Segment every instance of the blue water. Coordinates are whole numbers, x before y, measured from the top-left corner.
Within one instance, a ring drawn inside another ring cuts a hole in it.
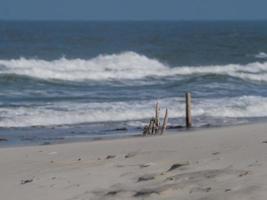
[[[170,125],[184,125],[184,94],[187,90],[192,92],[193,100],[193,122],[195,127],[210,126],[220,126],[252,122],[266,119],[267,115],[267,25],[266,21],[234,22],[215,21],[211,22],[75,22],[46,22],[0,21],[0,137],[6,137],[10,141],[6,144],[44,143],[52,141],[65,141],[80,138],[88,138],[107,137],[117,135],[126,136],[142,132],[142,128],[153,115],[154,104],[158,101],[161,106],[161,116],[163,116],[165,108],[169,109]]]

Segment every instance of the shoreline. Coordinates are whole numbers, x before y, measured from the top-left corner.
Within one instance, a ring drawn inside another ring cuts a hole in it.
[[[59,144],[43,146],[34,146],[7,148],[0,148],[0,163],[1,167],[0,176],[0,189],[1,197],[6,200],[17,199],[25,200],[38,199],[72,200],[83,199],[172,199],[176,198],[187,199],[220,199],[254,199],[265,200],[267,196],[267,161],[266,157],[267,149],[267,137],[266,133],[267,123],[236,126],[218,128],[211,128],[189,132],[185,134],[167,134],[162,136],[150,137],[123,138],[121,139]]]
[[[141,128],[136,128],[138,129],[129,131],[127,130],[112,130],[113,134],[93,135],[81,135],[73,136],[64,134],[65,131],[75,130],[73,127],[68,130],[68,128],[62,129],[57,129],[53,127],[25,127],[23,128],[5,128],[0,130],[6,132],[6,134],[0,134],[0,139],[3,139],[0,142],[0,149],[5,148],[28,147],[46,146],[64,144],[75,143],[79,143],[99,141],[113,140],[128,139],[139,137],[143,138],[143,136]],[[167,128],[164,135],[180,134],[184,134],[193,132],[197,132],[205,130],[216,129],[221,129],[231,127],[247,126],[261,124],[266,123],[267,119],[264,119],[252,121],[244,122],[237,124],[216,125],[212,126],[208,124],[200,127],[194,127],[188,128],[180,126],[179,128]],[[21,135],[15,135],[10,141],[10,133],[14,134],[14,132],[22,132]],[[48,134],[45,138],[40,138],[36,140],[35,136],[41,136],[46,134],[49,133],[52,137],[50,138]],[[150,136],[145,137],[155,137],[154,135]],[[24,137],[26,138],[22,139],[18,139]],[[27,134],[25,137],[23,134]],[[29,136],[28,133],[32,133]],[[156,135],[156,137],[159,136],[161,135]]]

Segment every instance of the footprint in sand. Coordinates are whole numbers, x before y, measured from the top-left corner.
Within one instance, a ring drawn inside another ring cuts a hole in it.
[[[186,166],[187,166],[191,163],[188,161],[184,162],[182,162],[173,164],[167,171],[168,172],[172,171],[179,168]]]
[[[137,155],[137,152],[131,152],[127,154],[123,157],[125,158],[128,159],[126,158],[131,158]]]
[[[212,155],[219,155],[221,153],[219,152],[213,152]]]
[[[151,166],[155,164],[153,163],[149,162],[151,163],[147,163],[141,164],[138,166],[141,168],[146,168]]]
[[[145,175],[144,175],[138,178],[137,182],[141,182],[146,181],[154,180],[156,175],[154,174],[147,174]]]
[[[116,155],[110,155],[106,156],[107,161],[108,159],[112,159],[116,157]]]

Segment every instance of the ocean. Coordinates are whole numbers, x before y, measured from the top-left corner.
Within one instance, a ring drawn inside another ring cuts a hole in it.
[[[169,125],[174,126],[184,126],[185,107],[184,93],[188,91],[192,93],[193,101],[192,110],[194,127],[209,127],[224,126],[265,121],[267,116],[267,23],[263,21],[174,21],[106,22],[20,21],[0,21],[0,137],[8,138],[8,142],[0,142],[0,146],[11,145],[47,144],[89,139],[101,139],[107,137],[119,137],[130,136],[142,133],[142,129],[153,115],[156,102],[161,105],[161,118],[164,114],[165,108],[169,109]]]

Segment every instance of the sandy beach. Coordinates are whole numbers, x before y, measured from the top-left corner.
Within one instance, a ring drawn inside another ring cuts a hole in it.
[[[61,200],[76,200],[125,199],[208,199],[226,199],[237,200],[256,199],[267,199],[267,137],[266,133],[267,123],[201,130],[176,134],[167,134],[163,136],[149,137],[142,137],[100,141],[31,147],[0,148],[0,189],[1,199],[10,200],[18,199],[23,200],[46,199]]]

